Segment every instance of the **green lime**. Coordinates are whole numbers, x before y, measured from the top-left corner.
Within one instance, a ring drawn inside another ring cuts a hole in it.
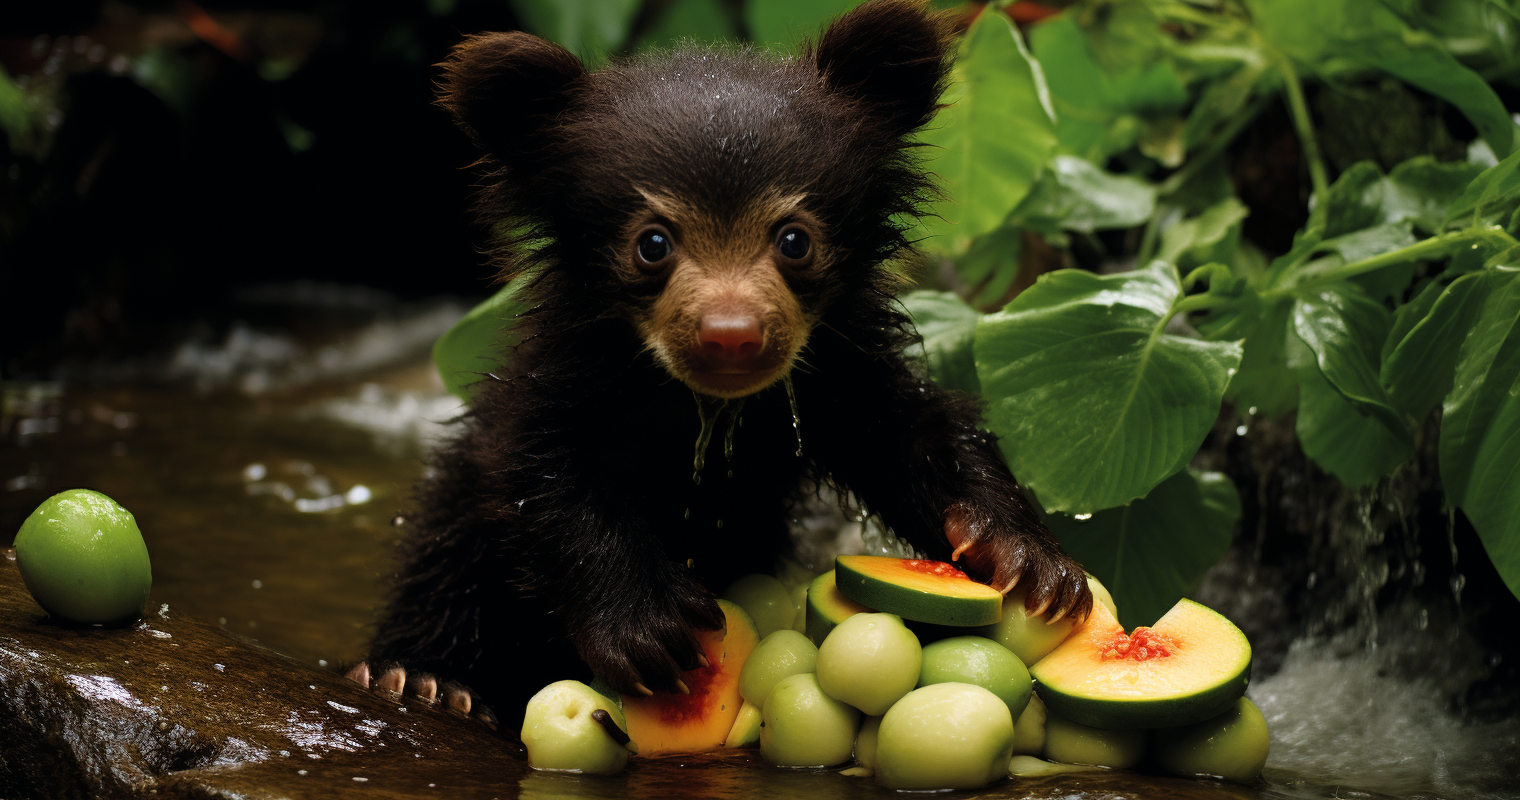
[[[140,613],[152,585],[148,551],[133,515],[105,494],[74,488],[48,498],[24,521],[15,539],[16,560],[26,587],[41,606],[52,615],[76,622],[102,624],[131,620]]]

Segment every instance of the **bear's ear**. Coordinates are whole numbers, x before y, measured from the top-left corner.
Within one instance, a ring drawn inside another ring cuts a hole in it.
[[[947,54],[952,36],[946,23],[918,0],[877,0],[858,6],[828,27],[812,56],[818,72],[830,89],[867,103],[895,135],[902,136],[926,124],[933,117],[948,69]]]
[[[566,49],[524,32],[476,34],[457,45],[441,65],[445,71],[437,102],[449,112],[474,143],[507,167],[522,167],[542,146],[542,135],[568,105],[575,83],[586,74],[582,63]]]

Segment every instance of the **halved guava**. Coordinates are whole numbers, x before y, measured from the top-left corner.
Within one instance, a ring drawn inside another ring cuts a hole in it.
[[[953,626],[975,626],[991,624],[1000,620],[1003,596],[995,589],[977,582],[949,563],[928,560],[856,555],[845,555],[836,558],[835,583],[845,597],[880,611],[896,614],[906,620]]]
[[[856,613],[868,613],[875,610],[845,597],[838,589],[835,580],[836,572],[831,570],[816,577],[810,584],[807,591],[805,633],[815,646],[820,644],[839,623]]]
[[[1037,691],[1052,713],[1082,725],[1113,730],[1171,727],[1195,723],[1215,716],[1232,707],[1248,685],[1251,662],[1251,645],[1243,633],[1225,617],[1192,600],[1182,599],[1153,626],[1141,627],[1128,635],[1103,604],[1095,604],[1090,617],[1061,644],[1031,668]]]
[[[736,604],[721,599],[717,602],[725,615],[725,631],[700,631],[695,634],[709,665],[682,673],[681,678],[690,694],[658,693],[648,697],[623,695],[620,703],[627,722],[627,734],[637,746],[637,755],[646,756],[677,752],[702,752],[723,746],[734,725],[743,703],[739,690],[739,678],[745,661],[758,642],[757,631],[749,616]]]

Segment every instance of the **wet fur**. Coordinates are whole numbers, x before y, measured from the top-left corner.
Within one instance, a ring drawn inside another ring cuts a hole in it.
[[[951,557],[947,536],[969,544],[961,559],[979,579],[1029,588],[1029,606],[1085,615],[1091,602],[1080,568],[1060,551],[1010,476],[972,400],[929,384],[904,355],[918,340],[893,294],[901,287],[883,264],[908,247],[892,215],[913,212],[934,192],[903,137],[932,118],[946,74],[947,33],[917,2],[869,3],[836,23],[803,56],[783,61],[748,49],[692,49],[627,61],[590,75],[564,50],[520,32],[473,37],[448,60],[440,100],[483,151],[480,214],[498,235],[494,255],[507,278],[531,269],[534,308],[518,328],[526,335],[508,370],[478,384],[466,430],[435,456],[436,474],[423,483],[389,604],[380,621],[370,657],[464,682],[511,720],[527,696],[553,680],[598,674],[620,690],[669,690],[699,656],[690,630],[722,625],[713,594],[744,573],[768,570],[785,548],[793,503],[824,481],[850,490],[896,532],[937,559]],[[788,363],[801,418],[801,458],[785,389],[775,383],[725,407],[698,484],[692,478],[699,404],[682,376],[679,349],[694,327],[692,310],[713,292],[732,292],[732,303],[766,309],[768,335],[800,338]],[[647,217],[679,224],[683,258],[668,272],[645,274],[630,261],[631,237]],[[766,248],[779,214],[807,218],[819,258],[800,272],[776,269]],[[723,435],[735,408],[743,410],[728,460]]]

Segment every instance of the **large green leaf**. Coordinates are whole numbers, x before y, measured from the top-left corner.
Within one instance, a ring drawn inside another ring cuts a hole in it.
[[[942,98],[949,106],[940,112],[932,126],[919,137],[929,146],[926,167],[937,175],[950,200],[933,205],[932,214],[921,219],[919,236],[933,237],[923,243],[926,248],[948,254],[964,253],[974,239],[998,228],[1034,186],[1055,147],[1054,124],[1042,75],[1011,21],[1004,14],[981,13],[964,40],[954,71],[954,82]]]
[[[1410,220],[1421,230],[1429,234],[1438,233],[1442,228],[1448,211],[1483,170],[1479,165],[1468,163],[1442,163],[1428,156],[1420,156],[1398,164],[1387,176],[1384,195],[1384,218],[1390,222]]]
[[[1486,292],[1481,311],[1460,350],[1452,391],[1445,400],[1439,452],[1441,476],[1448,496],[1471,520],[1490,558],[1512,592],[1520,598],[1520,271],[1510,268],[1491,269],[1484,279]]]
[[[944,387],[979,395],[980,387],[976,373],[973,350],[976,325],[982,314],[953,293],[922,290],[913,292],[901,298],[923,340],[923,351],[931,380]]]
[[[1349,286],[1303,294],[1296,299],[1293,311],[1294,332],[1313,352],[1317,365],[1323,376],[1334,388],[1363,413],[1375,416],[1391,431],[1403,431],[1406,427],[1402,416],[1394,407],[1380,381],[1380,353],[1392,323],[1391,315],[1381,303]]]
[[[1506,223],[1520,204],[1520,152],[1516,152],[1474,178],[1459,198],[1451,204],[1446,216],[1446,225],[1463,227]]]
[[[1418,315],[1418,319],[1403,332],[1398,324],[1388,338],[1392,346],[1386,350],[1380,372],[1380,379],[1392,401],[1407,414],[1419,421],[1439,404],[1451,389],[1459,351],[1487,292],[1478,290],[1485,287],[1490,275],[1479,272],[1463,276],[1446,287],[1433,283],[1408,304],[1399,309],[1399,318]]]
[[[1291,331],[1292,301],[1280,300],[1260,308],[1258,321],[1245,340],[1241,365],[1229,384],[1227,394],[1237,407],[1252,415],[1259,414],[1278,419],[1297,407],[1299,396],[1297,373],[1287,362],[1288,340],[1297,336]]]
[[[1238,343],[1201,341],[1163,332],[1181,291],[1175,268],[1159,261],[1144,269],[1105,277],[1071,269],[1046,274],[1001,312],[983,318],[976,329],[976,367],[987,403],[989,426],[998,434],[1012,470],[1036,493],[1046,510],[1085,513],[1129,503],[1184,467],[1198,449],[1218,413],[1226,384],[1240,363],[1241,349]]]
[[[607,54],[618,51],[626,41],[635,15],[639,7],[639,0],[508,0],[511,6],[530,32],[559,44],[591,64],[599,63]]]
[[[1295,368],[1299,393],[1296,429],[1302,449],[1312,460],[1347,486],[1354,488],[1366,485],[1389,473],[1413,455],[1413,444],[1408,432],[1401,423],[1397,429],[1390,429],[1382,417],[1363,412],[1327,381],[1312,351],[1296,335],[1287,338],[1288,362]]]
[[[964,253],[953,260],[955,271],[964,283],[969,298],[979,309],[999,306],[1018,277],[1024,233],[1016,227],[1004,226],[974,240]]]
[[[520,342],[520,338],[513,333],[518,317],[531,307],[520,295],[532,279],[532,273],[523,273],[512,280],[491,297],[470,311],[435,343],[432,352],[434,363],[447,390],[465,400],[470,400],[469,387],[488,374],[501,368],[508,356],[508,350]]]
[[[1241,223],[1249,214],[1248,208],[1236,198],[1232,196],[1206,209],[1198,215],[1177,222],[1163,229],[1158,255],[1160,259],[1176,263],[1183,269],[1215,261],[1232,264],[1239,240]]]
[[[1196,590],[1205,573],[1224,555],[1231,541],[1233,530],[1241,511],[1239,495],[1230,479],[1221,473],[1182,471],[1158,485],[1151,493],[1129,505],[1094,513],[1090,519],[1080,520],[1064,515],[1050,515],[1046,521],[1067,551],[1110,590],[1125,628],[1153,623],[1180,598]]]
[[[1144,223],[1155,210],[1156,190],[1154,185],[1136,178],[1109,173],[1080,158],[1058,154],[1030,192],[1014,211],[1010,221],[1012,225],[1049,235],[1064,231],[1091,232],[1135,227]]]
[[[732,38],[735,34],[734,27],[722,3],[717,0],[674,0],[642,38],[640,47],[668,47],[677,45],[684,41],[703,43]]]

